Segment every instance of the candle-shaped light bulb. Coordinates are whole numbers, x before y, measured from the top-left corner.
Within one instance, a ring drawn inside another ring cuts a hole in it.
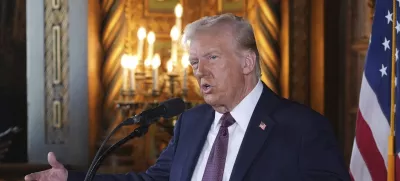
[[[174,13],[175,11],[176,20],[175,25],[178,31],[177,33],[178,35],[176,36],[180,37],[181,36],[182,26],[182,19],[181,19],[183,12],[183,8],[181,4],[179,3],[175,6]]]
[[[185,69],[190,65],[189,58],[189,54],[185,52],[182,56],[181,63],[183,68]]]
[[[142,27],[140,27],[137,33],[138,40],[137,57],[137,58],[140,62],[143,58],[143,52],[144,40],[146,37],[146,29]]]
[[[155,54],[152,61],[152,72],[153,76],[152,74],[153,80],[153,90],[156,91],[158,90],[158,69],[161,64],[160,54],[159,56],[159,54]]]
[[[159,54],[155,54],[152,60],[152,63],[151,64],[153,69],[158,69],[161,64],[160,54],[159,56]]]
[[[173,69],[173,61],[169,60],[167,63],[167,69],[168,73],[171,73]]]
[[[135,69],[137,65],[137,57],[135,56],[128,55],[124,54],[121,58],[121,64],[123,68],[131,69]]]
[[[174,11],[175,15],[177,18],[181,18],[183,13],[183,8],[181,4],[179,2],[175,7]]]
[[[138,63],[137,57],[124,54],[121,58],[121,64],[123,68],[123,90],[127,90],[130,91],[135,89],[135,70]]]
[[[177,27],[175,26],[173,26],[172,30],[171,28],[170,36],[173,41],[177,41],[179,38],[179,31]]]
[[[179,38],[179,32],[176,26],[172,26],[174,27],[171,30],[170,35],[172,40],[171,43],[171,59],[174,64],[178,61],[178,41],[177,41]]]
[[[152,59],[148,58],[144,61],[145,68],[146,67],[150,67],[152,64]]]
[[[144,27],[140,27],[138,30],[137,35],[138,39],[141,40],[145,39],[146,37],[146,29]]]
[[[127,69],[128,69],[129,64],[128,59],[129,55],[125,54],[123,54],[121,58],[121,64],[122,68]]]
[[[155,37],[155,33],[152,31],[150,31],[147,36],[147,40],[149,44],[154,44],[156,38]]]
[[[151,62],[153,57],[154,43],[156,38],[155,37],[155,33],[152,31],[150,31],[147,36],[147,40],[148,44],[147,48],[148,52],[147,53],[147,57],[145,61],[145,65],[146,67],[150,67],[151,66]]]
[[[136,72],[136,68],[138,64],[139,60],[138,60],[137,56],[130,56],[129,60],[130,64],[130,81],[131,89],[133,92],[136,88],[136,78],[135,74]]]
[[[122,90],[125,91],[129,89],[129,74],[128,63],[129,65],[127,58],[128,55],[124,54],[121,58],[121,63],[120,61],[123,70],[121,71],[123,71],[122,76],[123,81],[122,86]]]

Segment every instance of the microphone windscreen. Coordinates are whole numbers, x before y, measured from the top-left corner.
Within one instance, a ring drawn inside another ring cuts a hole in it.
[[[163,117],[166,118],[170,118],[178,115],[185,111],[185,106],[186,108],[184,101],[180,98],[172,98],[174,99],[170,99],[160,104],[165,107],[166,112]]]

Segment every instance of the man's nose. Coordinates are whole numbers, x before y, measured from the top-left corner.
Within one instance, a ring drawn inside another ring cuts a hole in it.
[[[202,61],[199,61],[197,66],[196,75],[196,76],[200,78],[205,76],[207,71],[206,62]]]

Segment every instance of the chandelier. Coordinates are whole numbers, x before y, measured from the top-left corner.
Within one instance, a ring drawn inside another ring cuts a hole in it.
[[[154,52],[154,45],[156,41],[156,34],[152,31],[147,32],[144,27],[140,27],[136,34],[138,44],[136,54],[124,54],[121,58],[122,74],[121,74],[123,82],[120,93],[120,99],[116,101],[117,107],[123,115],[123,119],[136,114],[140,111],[148,109],[156,106],[162,101],[174,97],[182,97],[188,108],[192,107],[197,104],[202,103],[199,98],[195,101],[188,98],[188,82],[190,70],[189,65],[189,56],[187,50],[181,46],[182,30],[182,19],[183,9],[182,5],[178,3],[175,7],[174,11],[175,15],[175,25],[170,29],[171,46],[170,53],[166,63],[166,71],[160,71],[163,60],[158,52]],[[174,117],[171,122],[172,128],[175,123]],[[145,42],[148,50],[144,52]],[[168,120],[162,120],[161,125],[163,121],[169,122]],[[187,45],[191,42],[184,42]],[[171,134],[173,129],[170,130]]]

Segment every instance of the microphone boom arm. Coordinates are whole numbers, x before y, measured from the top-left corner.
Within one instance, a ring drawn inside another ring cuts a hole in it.
[[[87,173],[84,181],[91,181],[93,178],[97,170],[100,165],[101,161],[103,161],[107,154],[114,150],[131,139],[135,137],[140,137],[147,133],[148,128],[151,124],[155,122],[161,117],[167,118],[175,116],[182,113],[185,109],[185,105],[184,101],[180,98],[174,98],[163,102],[158,106],[154,108],[144,111],[140,114],[130,118],[122,122],[115,128],[113,130],[106,138],[103,142],[91,164]],[[136,128],[133,132],[103,152],[103,148],[105,144],[110,138],[113,134],[123,126],[130,125],[133,124],[139,124],[141,127]]]
[[[106,150],[103,153],[98,159],[95,163],[88,179],[88,181],[92,181],[94,177],[94,176],[98,169],[101,163],[106,157],[110,153],[127,142],[128,141],[136,137],[141,137],[147,133],[149,125],[143,125],[145,126],[140,126],[136,128],[133,132],[128,135],[121,140],[114,144]]]

